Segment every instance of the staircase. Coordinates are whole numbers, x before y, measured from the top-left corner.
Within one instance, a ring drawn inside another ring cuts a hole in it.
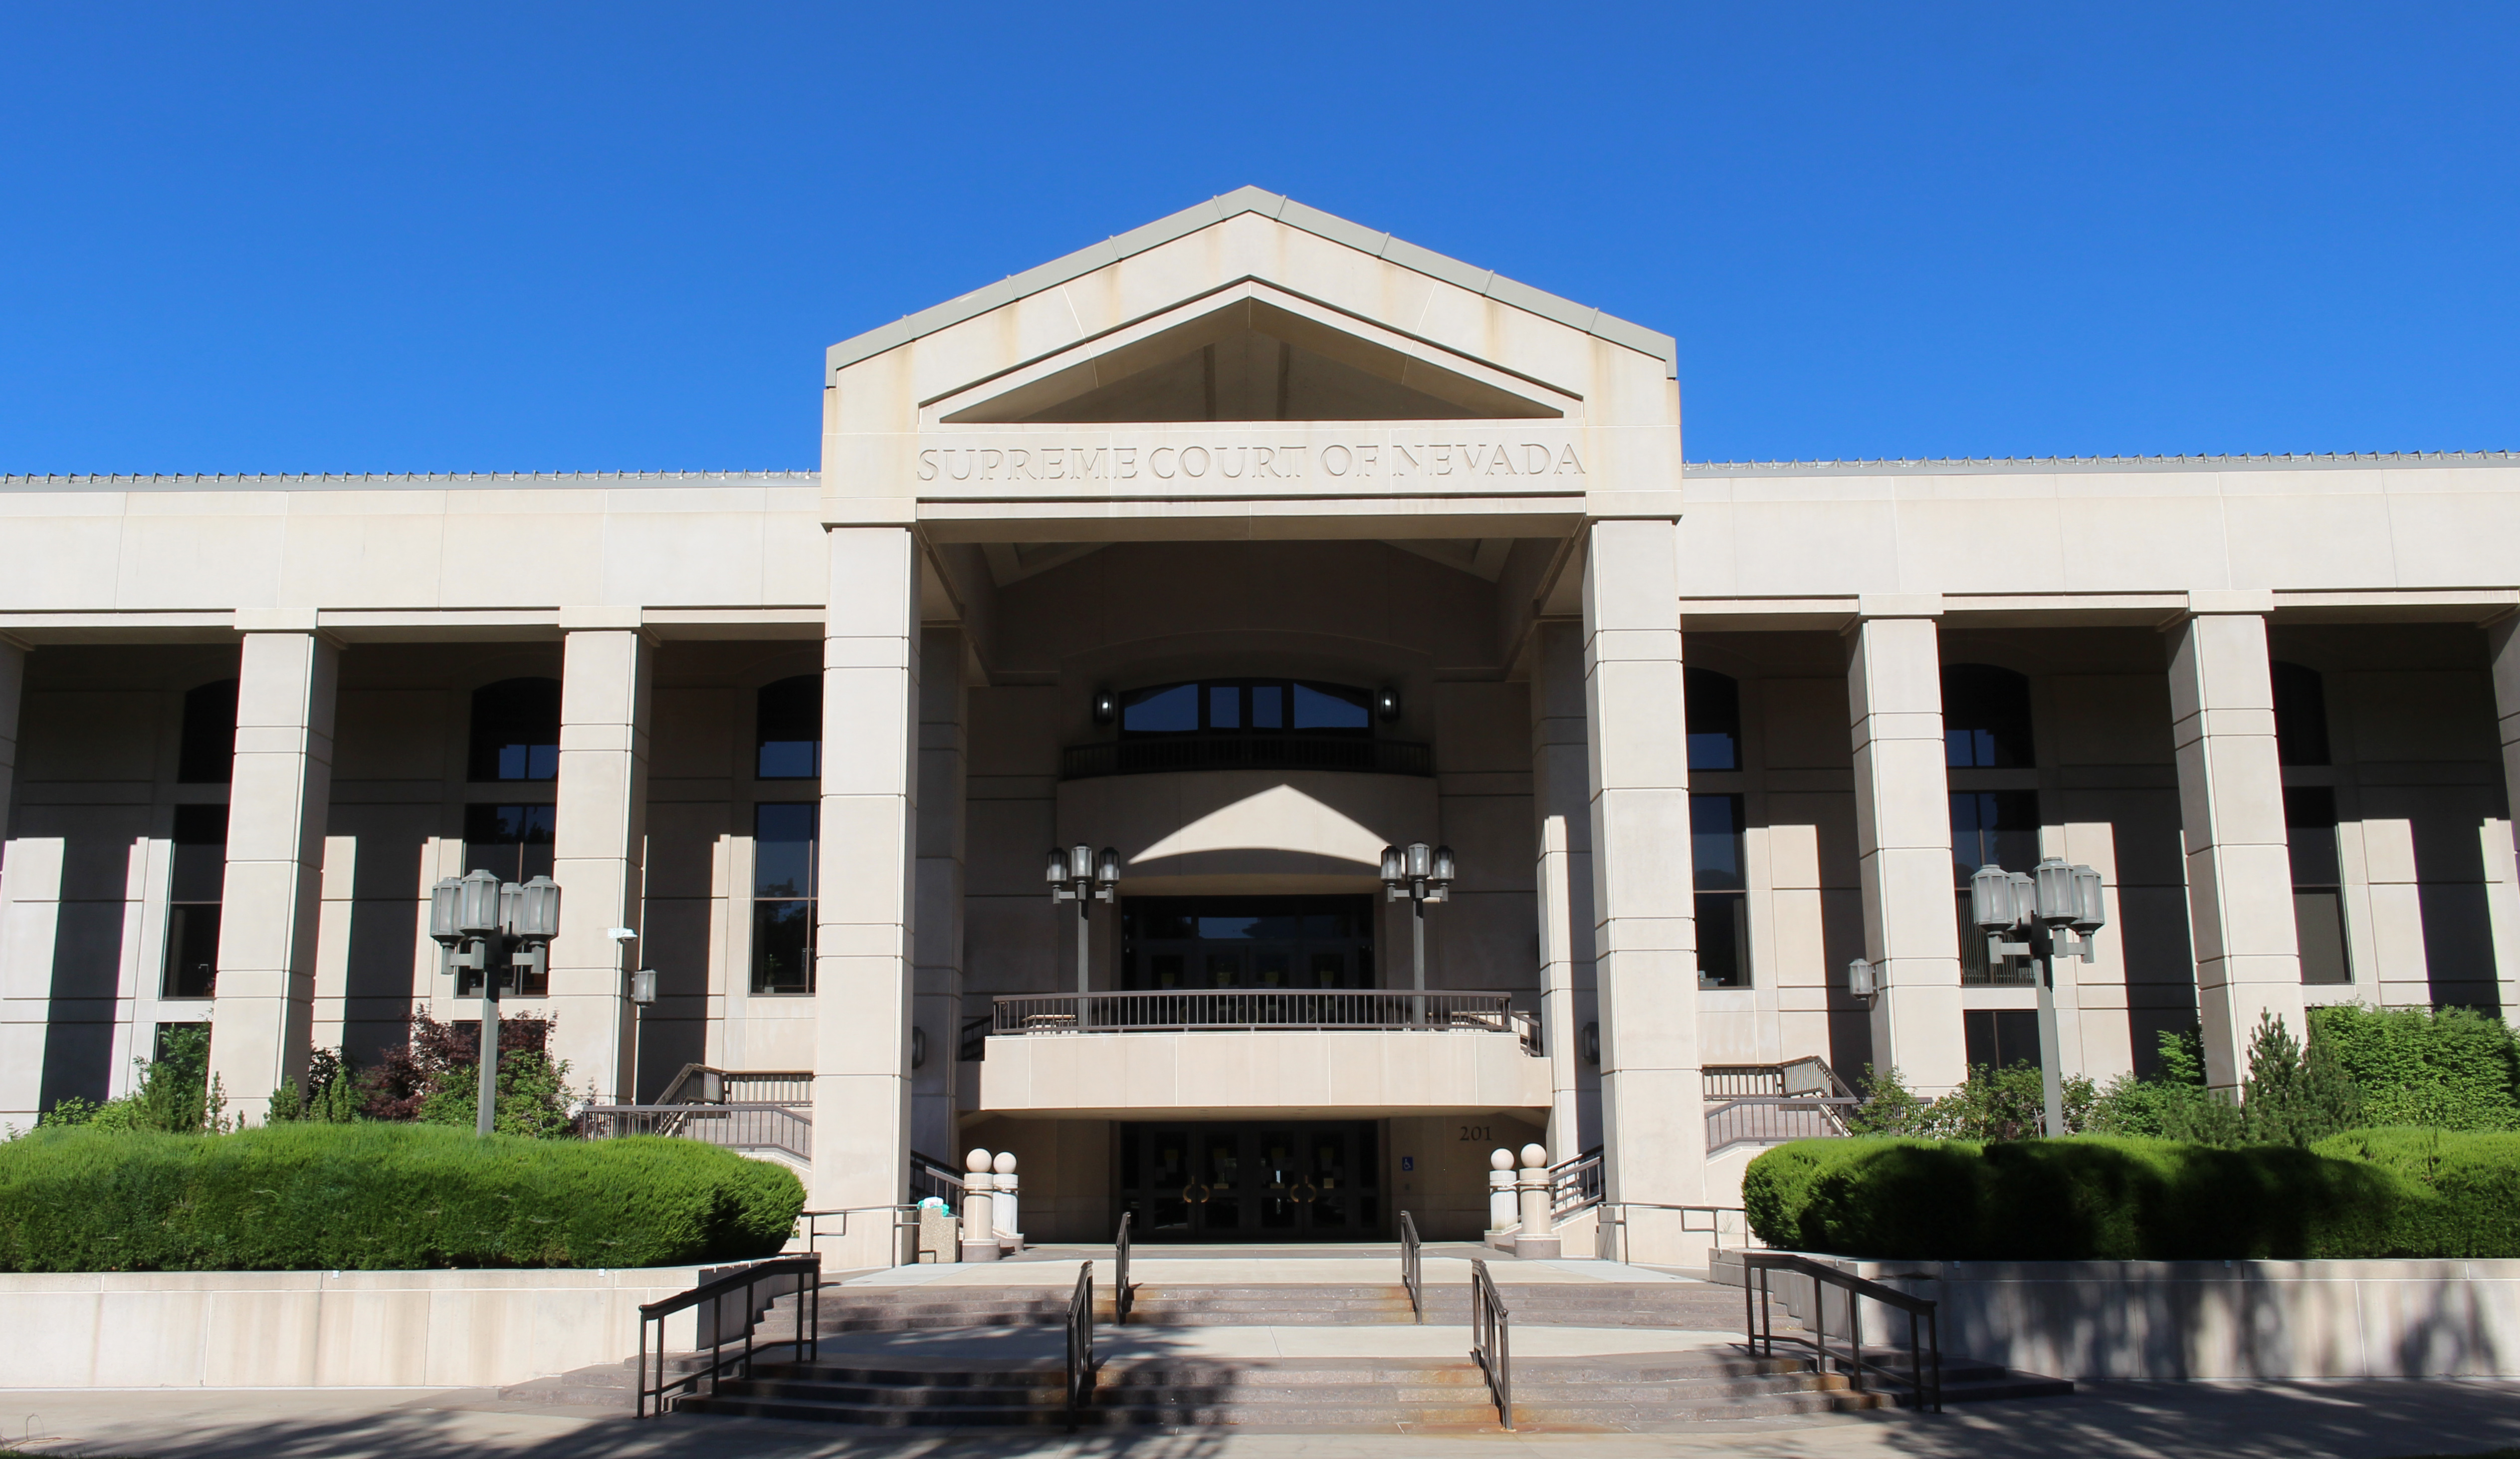
[[[1445,1427],[1495,1428],[1498,1415],[1478,1370],[1462,1360],[1356,1358],[1239,1360],[1145,1358],[1107,1361],[1099,1368],[1092,1406],[1073,1417],[1081,1427],[1235,1426],[1349,1431]],[[1889,1395],[1850,1391],[1843,1376],[1815,1372],[1807,1361],[1708,1351],[1632,1357],[1517,1359],[1514,1366],[1515,1419],[1521,1429],[1630,1431],[1681,1424],[1888,1407]],[[717,1394],[684,1401],[680,1410],[876,1427],[1066,1427],[1062,1370],[1049,1364],[989,1368],[968,1360],[929,1363],[896,1358],[762,1364],[752,1379],[728,1382]]]
[[[1359,1285],[1136,1286],[1130,1326],[1339,1326],[1411,1324],[1416,1321],[1405,1290],[1396,1283]],[[1057,1289],[1022,1287],[992,1288],[940,1285],[897,1288],[825,1288],[821,1298],[821,1330],[825,1335],[982,1327],[1054,1326],[1065,1321],[1066,1296]],[[1499,1284],[1517,1325],[1625,1327],[1738,1332],[1744,1313],[1737,1289],[1677,1283],[1612,1283]],[[1468,1322],[1468,1290],[1464,1285],[1428,1287],[1426,1322],[1459,1325]],[[791,1332],[793,1298],[782,1298],[761,1331]],[[1113,1294],[1098,1286],[1097,1326],[1114,1323]]]

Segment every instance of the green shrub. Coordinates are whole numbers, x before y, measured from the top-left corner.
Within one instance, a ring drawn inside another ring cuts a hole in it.
[[[2373,1126],[2433,1126],[2455,1130],[2520,1130],[2520,1056],[2510,1027],[2499,1021],[2465,1009],[2404,1008],[2377,1010],[2358,1005],[2341,1005],[2311,1010],[2314,1044],[2327,1046],[2362,1096],[2362,1120]]]
[[[2039,1137],[2044,1123],[2044,1087],[2042,1071],[2035,1065],[2016,1064],[1998,1069],[1982,1065],[1972,1067],[1964,1083],[1943,1098],[1927,1100],[1908,1090],[1897,1068],[1878,1072],[1868,1064],[1859,1083],[1866,1101],[1844,1117],[1851,1133],[1900,1136],[1919,1139],[2014,1140]],[[2092,1080],[2079,1074],[2064,1077],[2060,1090],[2067,1132],[2084,1130],[2098,1096]]]
[[[793,1172],[697,1142],[655,1137],[585,1142],[489,1137],[436,1125],[289,1123],[211,1137],[45,1128],[0,1146],[0,1271],[410,1269],[449,1267],[641,1267],[761,1256],[782,1248],[804,1200]]]
[[[2275,1145],[2229,1149],[2148,1139],[2083,1137],[1986,1144],[1874,1139],[1795,1142],[1763,1154],[1745,1171],[1743,1190],[1752,1229],[1771,1245],[1863,1256],[1966,1260],[2241,1258],[2393,1254],[2390,1236],[2401,1210],[2424,1193],[2382,1165]]]
[[[2353,1130],[2319,1142],[2313,1150],[2321,1156],[2358,1161],[2381,1167],[2421,1189],[2422,1197],[2399,1206],[2388,1233],[2389,1254],[2480,1258],[2520,1257],[2520,1133],[2399,1128]]]
[[[164,1029],[158,1059],[132,1061],[139,1074],[132,1092],[101,1104],[74,1096],[64,1097],[39,1117],[38,1127],[86,1125],[104,1131],[141,1130],[187,1134],[223,1131],[232,1125],[223,1113],[226,1100],[217,1078],[207,1071],[209,1032],[206,1026],[178,1026]]]

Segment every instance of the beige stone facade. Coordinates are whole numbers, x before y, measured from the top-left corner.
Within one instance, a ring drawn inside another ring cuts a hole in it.
[[[2055,854],[2104,873],[2110,922],[2057,990],[2063,1069],[2102,1079],[2143,1064],[2159,1031],[2202,1026],[2216,1080],[2233,1081],[2250,1026],[2318,1002],[2520,1004],[2520,924],[2506,781],[2520,736],[2520,461],[2502,455],[1687,465],[1671,340],[1273,196],[1247,189],[832,348],[820,470],[780,475],[0,479],[0,1122],[122,1090],[166,1025],[208,1024],[221,1083],[247,1117],[319,1046],[372,1059],[415,1013],[473,1018],[425,934],[428,886],[472,866],[555,875],[567,892],[547,980],[508,1006],[551,1014],[574,1081],[608,1104],[655,1097],[686,1064],[810,1077],[814,1208],[870,1212],[903,1201],[912,1152],[1015,1151],[1035,1239],[1099,1239],[1185,1169],[1212,1235],[1286,1234],[1238,1216],[1275,1201],[1257,1167],[1318,1145],[1302,1233],[1385,1236],[1404,1208],[1434,1237],[1484,1225],[1487,1151],[1543,1138],[1554,1160],[1598,1145],[1637,1257],[1684,1253],[1689,1207],[1733,1205],[1743,1145],[1709,1135],[1710,1072],[1822,1057],[1844,1077],[1892,1064],[1928,1091],[2018,1051],[2035,990],[1988,971],[1958,928],[1955,870]],[[1424,919],[1428,1003],[1416,997],[1410,903],[1383,899],[1383,844],[1449,844],[1460,877]],[[1121,860],[1109,902],[1054,903],[1044,853],[1081,843]],[[1856,957],[1880,970],[1876,997],[1849,993]],[[638,968],[659,974],[652,1007],[627,1001]]]

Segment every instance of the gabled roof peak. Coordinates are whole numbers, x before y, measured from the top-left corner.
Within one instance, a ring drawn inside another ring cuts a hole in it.
[[[832,345],[827,354],[827,370],[838,369],[1244,213],[1259,214],[1662,360],[1667,376],[1677,377],[1675,339],[1453,258],[1253,186],[1246,186]]]

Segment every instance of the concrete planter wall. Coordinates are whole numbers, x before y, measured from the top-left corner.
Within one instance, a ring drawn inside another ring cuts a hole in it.
[[[12,1360],[0,1372],[0,1386],[27,1388],[462,1387],[503,1385],[627,1357],[638,1349],[637,1306],[691,1289],[711,1269],[687,1266],[625,1270],[0,1274],[0,1333],[6,1333]],[[696,1317],[687,1312],[668,1327],[671,1346],[690,1345]]]
[[[2091,1262],[1998,1262],[1863,1261],[1817,1255],[1813,1259],[1938,1300],[1943,1349],[2049,1375],[2080,1379],[2366,1379],[2520,1376],[2520,1260]],[[1867,1341],[1906,1343],[1906,1316],[1867,1301],[1864,1314]],[[1813,1282],[1776,1272],[1770,1284],[1777,1300],[1800,1316],[1811,1311]],[[1826,1315],[1832,1333],[1845,1332],[1844,1300],[1831,1292]],[[1738,1259],[1717,1263],[1717,1280],[1741,1282]]]

